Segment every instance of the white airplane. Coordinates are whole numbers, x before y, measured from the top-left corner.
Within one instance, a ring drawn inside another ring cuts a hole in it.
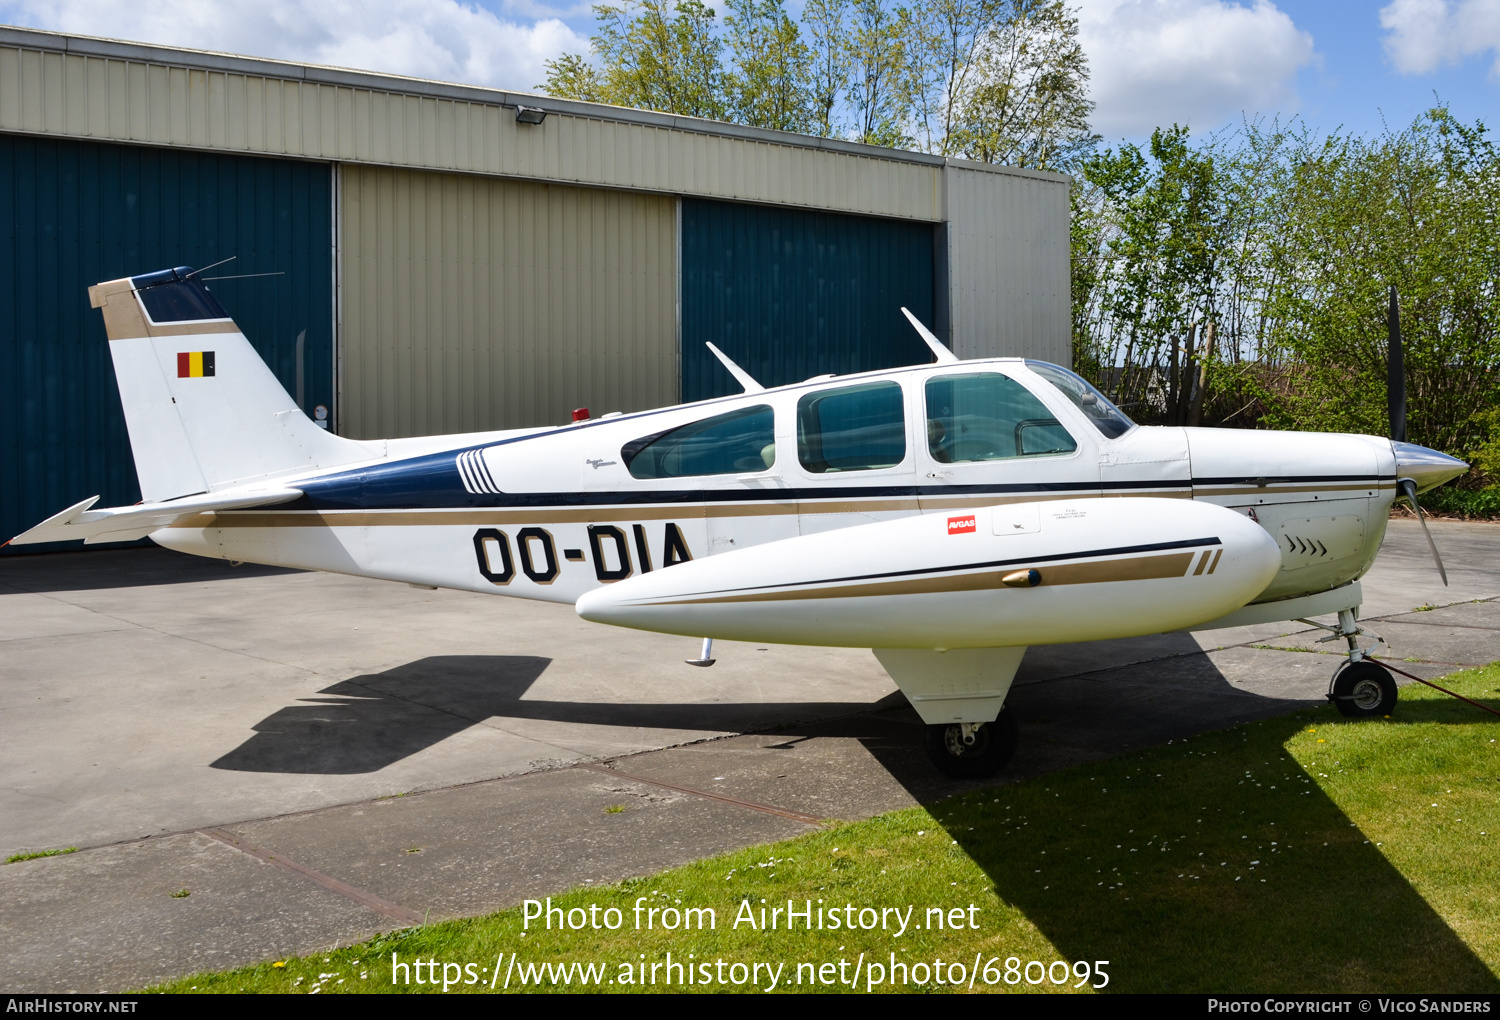
[[[1394,680],[1358,646],[1359,577],[1373,564],[1394,498],[1427,490],[1465,471],[1465,463],[1426,448],[1370,436],[1137,426],[1080,376],[1052,364],[1009,358],[961,361],[908,313],[935,356],[935,363],[764,388],[715,348],[744,393],[640,413],[610,414],[557,427],[362,442],[330,434],[303,414],[193,270],[183,267],[94,285],[90,303],[102,310],[142,493],[140,505],[94,510],[94,496],[11,539],[11,545],[84,539],[85,544],[143,538],[191,554],[571,604],[585,620],[706,639],[697,665],[710,665],[712,638],[871,648],[926,725],[929,757],[945,773],[966,778],[994,774],[1014,753],[1018,729],[1004,702],[1025,647],[1335,614],[1350,651],[1328,694],[1346,715],[1387,715],[1396,701]]]

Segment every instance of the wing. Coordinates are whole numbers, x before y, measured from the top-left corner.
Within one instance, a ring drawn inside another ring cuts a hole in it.
[[[937,650],[1050,644],[1156,633],[1190,627],[1237,610],[1262,592],[1281,567],[1276,542],[1256,523],[1229,509],[1190,500],[1138,498],[1065,500],[1003,505],[956,514],[929,514],[793,538],[673,566],[596,589],[579,599],[576,611],[587,620],[662,632],[782,643]]]

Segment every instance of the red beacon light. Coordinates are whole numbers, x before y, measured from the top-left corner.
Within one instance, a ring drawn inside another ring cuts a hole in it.
[[[572,412],[572,421],[575,422],[585,421],[589,419],[590,413],[587,407],[574,409]]]

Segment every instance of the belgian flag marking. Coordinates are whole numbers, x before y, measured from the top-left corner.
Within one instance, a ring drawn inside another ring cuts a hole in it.
[[[202,352],[179,352],[177,356],[177,374],[179,378],[200,377],[211,377],[215,375],[215,355],[212,350]]]

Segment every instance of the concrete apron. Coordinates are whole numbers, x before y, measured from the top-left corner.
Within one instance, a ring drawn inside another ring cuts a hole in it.
[[[149,549],[0,559],[0,699],[7,725],[0,755],[4,853],[78,845],[80,853],[0,866],[0,926],[13,987],[30,991],[117,989],[347,942],[418,920],[481,913],[580,884],[608,882],[810,830],[822,818],[858,818],[961,791],[926,765],[918,722],[867,651],[716,643],[713,669],[687,667],[697,642],[587,625],[565,608],[325,575],[226,566]],[[1319,702],[1336,659],[1315,633],[1293,624],[1032,649],[1010,700],[1022,723],[1022,745],[1003,782]],[[1429,677],[1500,658],[1500,602],[1500,580],[1500,526],[1435,523],[1453,586],[1443,589],[1414,521],[1396,521],[1366,585],[1366,613],[1406,669]]]

